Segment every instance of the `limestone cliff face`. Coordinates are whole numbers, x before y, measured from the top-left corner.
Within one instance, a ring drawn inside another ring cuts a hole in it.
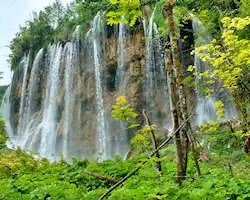
[[[144,106],[143,91],[143,85],[145,77],[145,45],[143,39],[144,36],[142,32],[139,32],[133,35],[128,35],[126,39],[125,50],[126,54],[125,55],[124,62],[126,69],[125,83],[124,84],[125,90],[123,94],[118,94],[118,91],[107,92],[107,96],[111,97],[106,100],[107,103],[111,103],[109,107],[115,102],[115,98],[121,95],[126,96],[128,101],[135,110],[140,114]],[[108,74],[108,77],[114,82],[108,84],[114,84],[117,66],[117,39],[114,35],[107,40],[107,64],[104,69],[104,74]],[[142,121],[140,117],[138,121]]]

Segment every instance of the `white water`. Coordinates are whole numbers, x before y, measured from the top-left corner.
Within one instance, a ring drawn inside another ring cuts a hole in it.
[[[27,106],[27,110],[25,115],[26,121],[25,123],[28,123],[31,119],[32,121],[31,115],[35,113],[37,105],[36,104],[36,99],[39,94],[38,93],[39,75],[39,67],[41,63],[40,63],[42,59],[43,55],[43,49],[40,49],[36,56],[34,60],[33,65],[31,72],[28,89]]]
[[[225,113],[221,121],[224,121],[230,119],[236,120],[237,118],[237,112],[234,104],[233,103],[232,97],[229,92],[225,90],[217,91],[220,86],[221,86],[218,80],[214,81],[218,82],[213,88],[216,92],[211,97],[207,98],[206,99],[205,95],[200,92],[198,88],[196,88],[197,105],[196,106],[196,124],[200,124],[207,123],[208,120],[212,120],[216,121],[217,119],[215,104],[217,100],[222,100],[224,104],[224,111]],[[193,19],[192,24],[195,35],[195,47],[201,46],[207,44],[211,42],[212,38],[211,34],[206,33],[206,30],[204,26],[200,20],[192,15]],[[207,71],[210,73],[211,69],[211,66],[204,62],[199,58],[197,53],[195,51],[194,60],[195,70],[199,73]],[[197,76],[195,80],[198,85],[202,84],[202,83],[207,80],[204,80],[198,76]]]
[[[145,57],[146,61],[145,67],[146,65],[146,77],[144,89],[146,104],[147,111],[148,110],[152,109],[150,108],[155,106],[153,102],[152,99],[154,96],[153,92],[154,90],[155,84],[154,80],[155,76],[155,67],[154,65],[155,63],[153,51],[153,26],[154,26],[153,22],[155,10],[155,8],[150,18],[148,23],[147,25],[147,21],[144,17],[143,22],[144,31],[145,39],[146,53]]]
[[[74,101],[74,97],[71,92],[72,90],[73,92],[73,75],[72,71],[74,60],[74,52],[76,52],[75,47],[73,43],[67,43],[65,49],[66,50],[65,55],[66,59],[65,74],[65,79],[64,77],[65,85],[65,94],[64,98],[65,104],[64,119],[64,123],[63,142],[63,146],[62,146],[64,158],[65,156],[66,160],[69,156],[68,152],[69,148],[68,143],[69,143],[69,139],[70,131],[72,131],[72,125],[71,127],[73,115],[73,110],[74,104],[73,106]]]
[[[100,160],[103,160],[107,158],[107,152],[106,154],[107,146],[106,142],[107,140],[106,136],[105,121],[104,112],[103,93],[101,75],[101,71],[102,67],[100,58],[101,48],[101,43],[100,45],[101,37],[101,31],[103,31],[103,22],[102,17],[100,11],[95,17],[93,21],[92,29],[93,45],[94,60],[95,76],[96,97],[97,103],[96,108],[97,106],[97,133],[98,131],[97,150],[100,154],[101,152]]]
[[[215,120],[217,119],[215,105],[216,99],[213,95],[213,97],[206,98],[205,95],[200,92],[198,88],[196,90],[197,103],[196,108],[196,124],[200,124],[207,123],[208,120]],[[207,34],[206,35],[205,28],[201,22],[198,18],[194,17],[192,23],[193,28],[195,35],[195,47],[196,47],[210,43],[212,38],[211,34]],[[198,55],[195,51],[194,59],[194,63],[196,72],[200,73],[202,72],[209,71],[210,69],[209,65],[201,60],[198,56]],[[195,80],[198,85],[205,81],[201,79],[197,76]]]
[[[28,92],[27,101],[26,99],[27,104],[25,107],[25,111],[23,116],[22,125],[23,128],[21,133],[18,132],[18,143],[17,145],[21,146],[23,148],[27,148],[32,150],[30,140],[32,137],[31,133],[36,129],[39,122],[38,123],[37,115],[36,111],[38,111],[37,108],[38,107],[37,102],[39,94],[38,90],[39,78],[39,66],[40,66],[43,55],[43,49],[41,49],[38,53],[34,60],[33,65],[31,72],[28,88]]]
[[[24,112],[25,100],[26,94],[27,78],[27,74],[29,62],[29,55],[28,57],[24,57],[21,62],[19,67],[21,67],[23,71],[22,90],[21,88],[21,98],[19,112],[19,118],[17,132],[18,132],[18,136],[21,136],[23,132],[24,124],[23,122],[25,118],[24,116]]]
[[[9,142],[10,144],[14,143],[14,137],[13,130],[11,124],[11,110],[10,99],[11,89],[11,85],[9,85],[7,89],[3,98],[2,105],[1,103],[0,111],[1,117],[3,117],[5,121],[6,131],[8,134],[9,138]]]
[[[127,27],[125,24],[121,23],[119,25],[118,37],[117,52],[117,68],[115,80],[115,86],[119,96],[125,96],[126,94],[126,82],[125,84],[126,72],[125,60],[126,54],[126,35]],[[118,154],[124,157],[126,156],[129,148],[128,147],[128,139],[125,122],[120,121],[116,121],[113,123],[117,124],[119,129],[120,129],[119,133],[115,133],[114,138],[114,153],[120,153]]]
[[[46,89],[46,94],[44,104],[42,119],[41,126],[42,124],[41,131],[42,132],[41,136],[40,153],[42,157],[49,157],[54,156],[52,155],[56,153],[55,144],[56,146],[57,124],[56,118],[58,106],[57,103],[57,97],[59,82],[59,70],[61,59],[62,52],[62,48],[61,44],[56,44],[58,45],[53,45],[48,47],[49,59],[49,69]]]
[[[118,64],[116,73],[115,84],[116,89],[120,91],[118,92],[122,95],[124,95],[125,91],[124,92],[125,86],[124,84],[126,72],[124,60],[126,55],[125,44],[126,46],[126,25],[122,23],[119,24],[118,45],[117,50]]]
[[[161,47],[160,40],[157,27],[153,20],[154,18],[155,8],[150,17],[148,23],[145,17],[143,20],[143,23],[145,39],[145,45],[146,49],[145,56],[145,72],[144,93],[144,98],[146,102],[145,108],[152,122],[155,123],[156,121],[162,125],[166,130],[170,130],[172,125],[172,119],[170,113],[169,114],[170,109],[169,96],[167,84],[167,79],[164,62],[164,58]],[[166,120],[161,120],[162,116],[167,116]]]

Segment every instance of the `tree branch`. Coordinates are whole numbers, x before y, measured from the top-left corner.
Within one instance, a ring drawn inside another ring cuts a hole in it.
[[[186,123],[190,118],[191,118],[192,114],[188,119],[183,122],[172,134],[169,138],[162,143],[156,150],[152,152],[150,156],[149,156],[147,160],[143,161],[140,166],[139,166],[133,171],[127,175],[121,180],[118,182],[104,193],[99,199],[100,200],[102,200],[107,196],[115,189],[136,173],[145,163],[161,149],[170,142],[173,137],[174,135],[175,137],[176,132],[178,132]]]

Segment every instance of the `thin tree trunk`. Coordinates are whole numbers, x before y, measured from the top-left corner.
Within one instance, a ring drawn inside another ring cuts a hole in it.
[[[189,140],[188,135],[191,134],[191,126],[188,120],[187,123],[183,128],[181,131],[181,136],[183,148],[184,169],[184,174],[186,174],[187,167],[188,163],[188,158],[189,144]],[[187,103],[186,99],[185,88],[183,84],[182,85],[183,80],[181,80],[182,87],[179,86],[180,90],[179,93],[180,103],[180,107],[181,113],[179,117],[180,117],[180,121],[183,121],[188,118]],[[182,77],[184,77],[183,73],[182,72],[184,68],[184,58],[182,52],[182,42],[180,37],[176,42],[177,42],[177,48],[179,48],[179,57],[181,65],[181,69],[180,70],[182,74]]]
[[[155,151],[157,148],[157,143],[154,131],[152,130],[150,131],[151,135],[153,147],[153,151]],[[152,125],[148,116],[145,110],[144,109],[142,113],[145,119],[146,123],[147,126],[151,126]],[[161,177],[163,175],[162,168],[160,160],[158,160],[156,163],[157,163],[157,169],[160,174]],[[155,155],[157,158],[160,159],[160,154],[158,150]]]
[[[178,46],[178,42],[177,37],[175,33],[174,19],[173,14],[174,0],[170,0],[164,5],[163,9],[166,14],[169,28],[169,34],[171,46],[172,53],[173,65],[176,71],[177,77],[178,92],[176,89],[176,92],[179,96],[179,116],[179,120],[184,121],[188,118],[187,105],[186,100],[186,96],[184,87],[183,82],[183,76],[184,78],[183,72],[181,68],[180,56]],[[188,157],[188,135],[187,137],[188,132],[191,127],[191,126],[188,120],[185,126],[181,131],[180,137],[182,140],[181,142],[183,146],[182,147],[182,155],[181,159],[183,169],[182,172],[182,176],[184,177],[186,176],[186,172]]]
[[[178,101],[177,88],[176,77],[171,60],[169,51],[165,53],[165,62],[167,65],[166,67],[168,79],[168,84],[170,100],[170,104],[171,112],[173,120],[173,129],[175,132],[174,138],[176,151],[176,158],[177,172],[178,182],[181,183],[185,175],[183,169],[184,169],[183,158],[183,154],[182,143],[180,134],[180,130],[178,131],[179,123],[178,104],[177,105]]]

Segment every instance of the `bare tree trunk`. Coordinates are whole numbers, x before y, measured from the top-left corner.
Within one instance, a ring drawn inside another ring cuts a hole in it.
[[[171,46],[172,53],[173,65],[176,71],[177,76],[177,80],[178,90],[174,90],[179,96],[179,104],[178,108],[179,112],[179,120],[184,121],[188,119],[188,115],[186,97],[185,91],[183,83],[183,76],[184,78],[183,72],[181,68],[180,56],[178,46],[178,42],[177,37],[175,33],[175,29],[173,15],[174,0],[170,0],[164,5],[163,10],[166,14],[168,22],[169,28],[169,34]],[[186,124],[181,131],[180,135],[182,146],[182,165],[183,169],[182,172],[184,178],[186,176],[186,172],[188,157],[188,131],[190,131],[191,126],[189,120],[188,120]]]
[[[156,140],[155,134],[153,130],[151,130],[151,135],[153,147],[153,151],[157,151],[156,150],[158,146]],[[151,126],[152,125],[148,116],[145,110],[144,109],[142,113],[145,119],[147,126]],[[162,168],[160,160],[158,160],[156,163],[157,163],[157,169],[160,174],[161,177],[163,175]],[[160,154],[158,150],[155,155],[157,158],[160,159]]]
[[[191,134],[191,126],[188,120],[187,122],[181,131],[181,136],[183,148],[184,169],[184,171],[185,175],[186,173],[188,161],[189,142],[191,142],[189,139],[188,135]],[[182,85],[183,80],[182,80],[181,81],[182,86],[180,87],[179,85],[179,91],[180,107],[181,113],[179,117],[181,122],[187,119],[188,118],[187,103],[186,99],[185,88],[183,84]],[[180,38],[176,41],[177,43],[177,48],[179,48],[179,57],[181,66],[180,71],[182,74],[182,79],[183,79],[184,76],[182,70],[183,72],[184,66],[184,58],[182,54],[182,45],[181,38]]]
[[[176,131],[178,129],[179,125],[178,103],[178,99],[177,90],[176,76],[174,71],[169,52],[165,52],[165,63],[167,64],[166,68],[168,77],[168,84],[170,100],[170,105],[173,121],[173,129],[175,133],[174,137],[176,152],[176,158],[177,172],[178,182],[181,183],[185,175],[184,170],[183,157],[182,140],[181,142],[180,130]]]

